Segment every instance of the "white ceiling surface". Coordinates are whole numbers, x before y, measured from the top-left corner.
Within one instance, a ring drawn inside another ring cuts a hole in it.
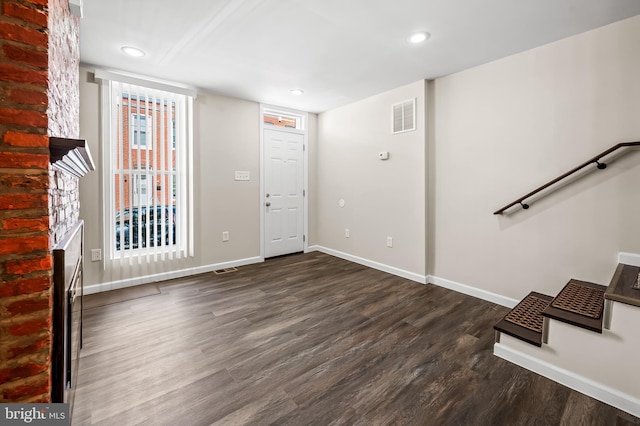
[[[446,75],[614,22],[640,13],[640,0],[179,0],[84,0],[84,17],[81,21],[81,61],[85,64],[120,70],[181,83],[225,95],[313,112],[322,112],[412,82]],[[420,30],[430,32],[431,39],[419,45],[411,45],[407,40],[411,33]],[[130,58],[119,49],[126,45],[138,47],[147,53],[143,58]],[[289,92],[294,88],[304,89],[304,95],[295,97]]]

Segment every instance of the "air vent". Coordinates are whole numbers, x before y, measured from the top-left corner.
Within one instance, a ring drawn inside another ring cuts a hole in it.
[[[416,99],[412,99],[397,103],[392,105],[392,133],[394,134],[406,132],[415,130],[415,113]]]
[[[232,267],[228,268],[226,268],[212,271],[217,275],[219,275],[226,274],[232,272],[236,272],[238,268]]]

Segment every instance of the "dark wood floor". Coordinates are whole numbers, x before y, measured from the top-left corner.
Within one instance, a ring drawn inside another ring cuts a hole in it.
[[[493,356],[493,326],[508,309],[432,285],[423,285],[319,253],[310,253],[277,258],[223,275],[207,274],[136,288],[88,296],[84,320],[84,339],[73,420],[74,425],[287,425],[590,425],[640,424],[636,418]]]

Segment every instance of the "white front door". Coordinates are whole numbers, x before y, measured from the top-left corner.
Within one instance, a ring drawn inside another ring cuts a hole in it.
[[[304,247],[303,233],[304,227],[304,199],[303,192],[304,174],[303,147],[304,139],[303,134],[265,129],[263,138],[264,150],[264,183],[263,206],[265,210],[265,233],[264,238],[265,244],[264,257],[270,257],[303,251]]]

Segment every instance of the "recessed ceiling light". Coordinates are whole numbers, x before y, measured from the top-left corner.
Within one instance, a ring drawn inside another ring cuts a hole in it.
[[[135,57],[141,57],[145,55],[145,52],[137,48],[129,46],[125,46],[120,49],[124,52],[124,53],[130,56]]]
[[[430,34],[426,32],[417,32],[413,34],[412,34],[409,39],[410,42],[416,44],[425,41],[430,38]]]
[[[292,95],[299,96],[303,94],[304,92],[303,90],[299,89],[293,89],[290,91]]]

